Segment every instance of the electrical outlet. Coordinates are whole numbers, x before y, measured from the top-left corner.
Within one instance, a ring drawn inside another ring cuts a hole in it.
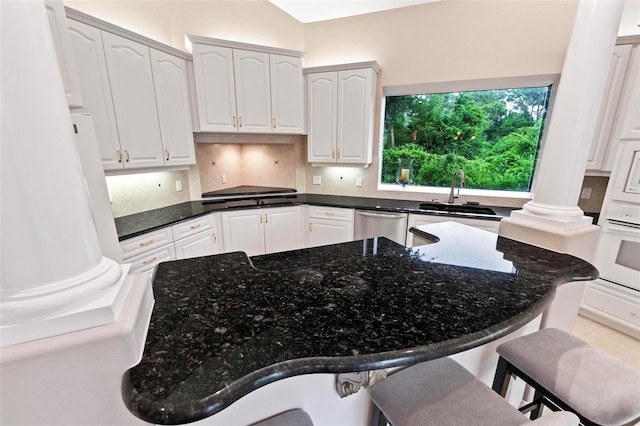
[[[312,180],[313,185],[321,185],[321,176],[313,176],[313,182]]]
[[[222,184],[226,184],[227,182],[227,178],[225,174],[224,174],[221,176]]]
[[[182,184],[181,180],[177,180],[175,181],[176,191],[182,191],[182,189],[183,191]]]
[[[356,177],[356,187],[362,187],[363,183],[363,178],[361,177]]]
[[[582,190],[580,198],[585,199],[589,199],[591,196],[592,192],[592,188],[588,188],[586,187],[582,189]]]

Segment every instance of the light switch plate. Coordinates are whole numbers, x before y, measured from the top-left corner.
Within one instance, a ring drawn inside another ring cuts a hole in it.
[[[320,185],[321,183],[321,176],[313,176],[313,185]]]
[[[356,186],[358,187],[362,187],[363,183],[363,178],[361,177],[356,177]]]

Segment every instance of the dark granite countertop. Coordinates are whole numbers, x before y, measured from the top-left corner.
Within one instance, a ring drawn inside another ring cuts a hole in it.
[[[153,283],[155,303],[141,362],[123,376],[123,397],[130,411],[146,421],[159,424],[187,423],[211,416],[252,391],[277,380],[301,374],[352,372],[406,365],[445,356],[484,344],[519,328],[537,317],[552,301],[557,284],[596,279],[599,273],[592,265],[573,256],[553,252],[453,222],[419,226],[420,231],[436,243],[409,249],[382,237],[334,245],[252,257],[239,252],[161,263],[157,268]]]
[[[267,193],[258,193],[239,198],[237,191],[232,198],[218,198],[209,200],[193,201],[116,218],[115,222],[118,235],[120,241],[130,238],[208,213],[233,209],[260,208],[289,205],[306,204],[332,207],[353,208],[366,210],[414,213],[447,217],[455,216],[497,221],[509,215],[513,208],[491,206],[497,215],[457,213],[449,213],[441,211],[430,211],[419,209],[420,201],[330,195],[286,193],[275,195]]]

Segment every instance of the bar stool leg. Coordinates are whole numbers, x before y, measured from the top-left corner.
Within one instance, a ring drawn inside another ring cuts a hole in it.
[[[511,364],[501,357],[499,358],[493,383],[492,388],[494,391],[504,398],[506,395],[510,381],[512,376],[512,372],[510,368]]]

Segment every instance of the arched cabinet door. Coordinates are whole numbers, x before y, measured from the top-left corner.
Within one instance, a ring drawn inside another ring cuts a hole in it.
[[[159,123],[151,65],[149,47],[107,32],[103,32],[103,42],[106,62],[119,136],[124,159],[124,167],[129,168],[163,166],[164,162]]]
[[[189,91],[187,80],[186,61],[182,59],[154,49],[150,49],[151,60],[162,143],[164,154],[165,165],[172,166],[195,164],[195,152],[190,112]]]

